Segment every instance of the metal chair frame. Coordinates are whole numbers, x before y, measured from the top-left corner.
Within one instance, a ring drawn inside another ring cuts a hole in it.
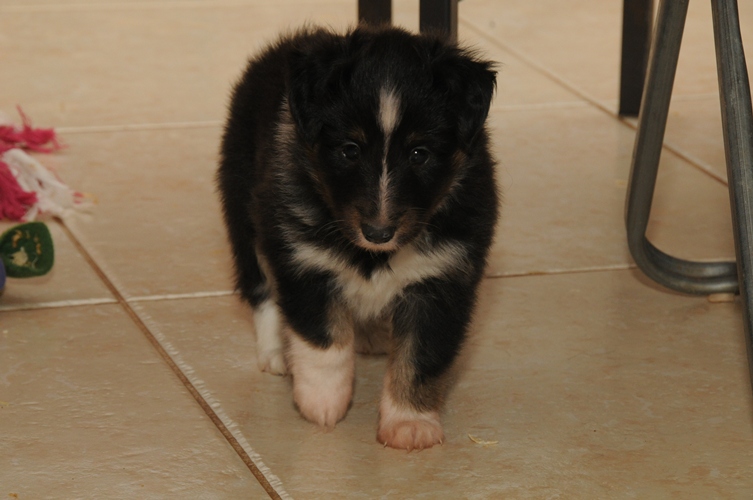
[[[653,280],[671,289],[690,294],[708,294],[724,292],[740,293],[751,377],[753,383],[753,345],[751,317],[751,293],[753,282],[753,248],[750,241],[753,236],[753,116],[749,83],[740,30],[736,0],[712,0],[712,9],[724,139],[737,262],[696,262],[676,258],[659,250],[645,236],[652,202],[674,80],[689,0],[663,0],[660,5],[648,65],[648,73],[641,108],[626,202],[626,223],[629,249],[638,267]]]

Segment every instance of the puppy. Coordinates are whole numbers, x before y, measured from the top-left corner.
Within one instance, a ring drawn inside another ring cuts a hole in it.
[[[305,419],[330,429],[346,415],[353,395],[355,351],[390,353],[380,406],[377,439],[386,446],[411,450],[430,447],[444,440],[439,414],[447,389],[447,374],[462,345],[470,321],[497,219],[498,197],[485,123],[496,82],[492,63],[439,38],[414,35],[398,28],[356,28],[343,35],[320,29],[307,29],[282,38],[251,61],[233,94],[221,148],[218,183],[236,267],[238,290],[253,308],[260,369],[277,374],[292,374],[294,402]]]

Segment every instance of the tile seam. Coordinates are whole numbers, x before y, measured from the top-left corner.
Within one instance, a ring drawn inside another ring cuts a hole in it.
[[[570,274],[578,274],[604,272],[621,271],[626,270],[637,269],[637,265],[633,263],[627,263],[623,264],[617,264],[609,266],[603,266],[583,267],[568,269],[567,268],[553,269],[542,271],[502,272],[485,276],[486,279],[498,279],[523,277],[544,276],[556,276]]]
[[[81,126],[67,126],[57,127],[56,131],[61,134],[74,134],[97,133],[122,132],[160,130],[185,129],[210,128],[221,127],[223,122],[220,120],[206,120],[203,121],[156,122],[152,123],[126,124],[103,125]]]
[[[113,298],[91,298],[89,299],[76,299],[33,303],[9,305],[0,305],[0,312],[25,311],[31,310],[50,309],[77,307],[113,304],[118,304],[117,300]]]
[[[198,292],[178,294],[163,294],[159,295],[137,296],[127,299],[128,303],[149,302],[194,299],[208,298],[225,297],[235,295],[237,292],[226,290],[228,291],[220,291]]]
[[[253,450],[238,429],[237,425],[223,411],[218,401],[208,394],[204,383],[196,378],[194,369],[183,361],[178,352],[164,337],[158,329],[152,330],[156,325],[137,304],[132,305],[125,293],[121,293],[114,279],[110,278],[102,265],[98,263],[73,230],[62,220],[58,220],[63,230],[86,261],[113,295],[116,301],[123,309],[199,405],[267,493],[273,500],[287,500],[291,498],[284,489],[281,482],[262,461],[260,456]],[[149,319],[143,319],[138,310]],[[151,323],[152,329],[147,323]]]

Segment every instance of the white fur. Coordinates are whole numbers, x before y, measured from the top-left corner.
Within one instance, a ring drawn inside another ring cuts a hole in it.
[[[380,126],[384,135],[384,150],[382,164],[382,173],[380,178],[379,193],[379,217],[383,224],[387,222],[389,213],[388,207],[390,190],[390,176],[388,170],[388,166],[387,157],[390,145],[391,136],[398,121],[400,112],[400,101],[395,91],[382,88],[380,92],[379,105],[379,114]]]
[[[345,416],[352,397],[353,389],[355,353],[352,340],[344,346],[333,346],[327,349],[313,347],[296,335],[291,335],[288,353],[293,380],[294,400],[304,418],[323,427],[332,428]]]
[[[379,421],[377,439],[386,446],[403,449],[410,451],[415,449],[419,450],[431,447],[436,444],[443,444],[444,436],[439,415],[437,411],[425,412],[420,412],[413,409],[402,407],[395,402],[389,393],[388,383],[386,384],[380,404]]]
[[[387,88],[382,88],[380,92],[379,105],[379,112],[380,126],[385,136],[387,144],[389,138],[393,131],[398,121],[400,109],[400,101],[395,91]]]
[[[461,244],[443,244],[427,254],[417,250],[413,244],[399,249],[389,261],[387,268],[377,270],[367,279],[334,252],[308,244],[299,244],[293,255],[294,262],[304,269],[313,269],[333,272],[352,311],[359,318],[366,319],[378,316],[406,286],[429,278],[441,276],[452,270],[465,266],[466,251]]]
[[[287,373],[287,370],[284,358],[283,349],[282,323],[281,314],[277,305],[271,298],[254,309],[254,321],[257,340],[257,355],[259,367],[262,371],[268,372],[277,375],[283,375]]]

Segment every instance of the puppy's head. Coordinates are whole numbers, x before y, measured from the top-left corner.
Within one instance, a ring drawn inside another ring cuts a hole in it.
[[[374,252],[393,252],[418,234],[462,179],[478,147],[486,147],[484,127],[495,85],[495,74],[490,63],[479,60],[469,53],[437,38],[412,35],[399,29],[370,30],[359,28],[344,37],[327,34],[315,36],[296,50],[291,58],[288,102],[299,140],[305,145],[308,173],[341,232],[356,246]]]

